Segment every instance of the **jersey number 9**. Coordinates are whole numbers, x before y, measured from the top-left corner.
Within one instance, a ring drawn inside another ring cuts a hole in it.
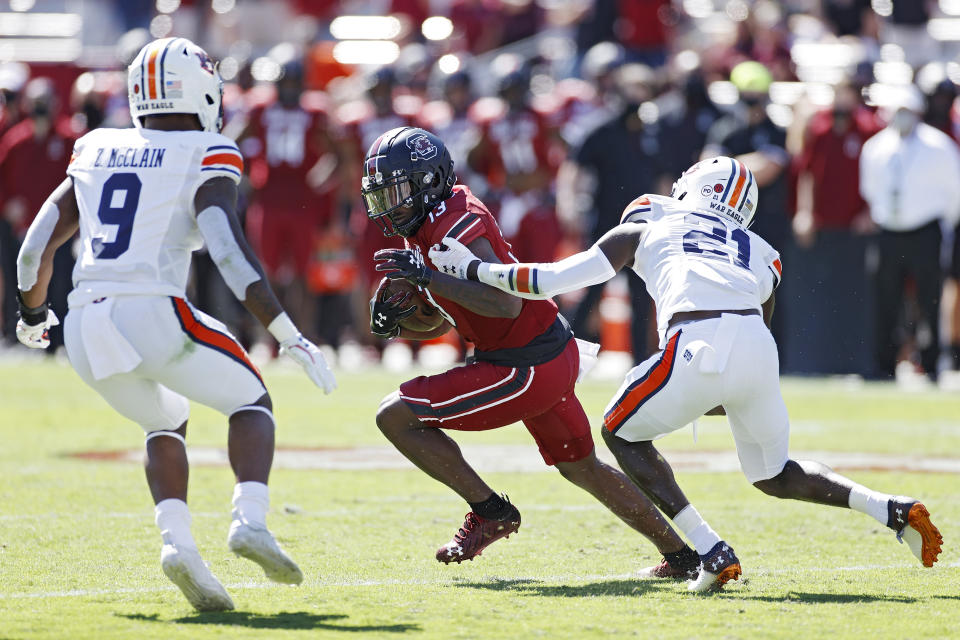
[[[113,241],[102,245],[96,257],[100,259],[116,259],[129,249],[135,214],[138,207],[142,184],[138,176],[134,173],[115,173],[105,181],[97,214],[100,221],[106,225],[117,225],[117,230]]]

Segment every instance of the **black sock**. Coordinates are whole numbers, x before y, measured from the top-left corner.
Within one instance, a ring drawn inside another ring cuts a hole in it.
[[[483,518],[488,519],[497,520],[505,518],[510,513],[510,503],[496,493],[492,493],[490,497],[481,502],[475,503],[469,503],[471,510],[477,515]]]
[[[682,571],[694,571],[700,566],[700,556],[686,544],[683,548],[676,552],[665,553],[664,556],[671,566]]]

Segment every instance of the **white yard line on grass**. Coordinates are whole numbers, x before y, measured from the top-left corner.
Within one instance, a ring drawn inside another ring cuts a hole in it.
[[[557,583],[568,582],[572,584],[601,580],[642,580],[634,574],[621,574],[529,576],[507,576],[492,578],[488,575],[450,580],[406,579],[378,580],[355,580],[307,581],[301,586],[318,588],[345,587],[421,586],[456,587],[484,581],[488,582]],[[151,593],[166,591],[177,591],[173,584],[154,587],[52,591],[40,592],[0,593],[0,599],[71,598],[81,598],[108,595],[121,595]],[[850,572],[897,570],[909,567],[906,565],[863,565],[865,566],[792,568],[776,569],[752,569],[746,577],[790,573]],[[244,582],[224,585],[232,590],[279,588],[278,584],[266,582]]]
[[[365,446],[351,448],[307,449],[277,449],[274,462],[274,469],[366,471],[371,470],[411,470],[416,468],[391,446]],[[812,459],[842,470],[947,473],[960,473],[960,458],[899,454],[821,451],[793,452],[793,459]],[[478,472],[553,472],[553,467],[546,466],[534,447],[527,445],[474,445],[460,446],[465,457]],[[739,462],[735,449],[718,450],[666,451],[662,454],[676,471],[707,473],[740,471]],[[187,447],[190,463],[196,465],[227,466],[228,462],[226,450],[214,447]],[[81,452],[73,455],[95,461],[142,462],[142,448],[127,451],[105,452]],[[612,464],[616,463],[611,453],[603,447],[597,449],[598,457]]]

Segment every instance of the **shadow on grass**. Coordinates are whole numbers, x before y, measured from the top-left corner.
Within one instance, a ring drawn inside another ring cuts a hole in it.
[[[499,591],[507,591],[535,596],[560,597],[613,596],[641,596],[650,592],[675,591],[675,583],[640,580],[611,580],[578,585],[546,585],[536,580],[527,579],[513,580],[506,580],[484,582],[460,582],[455,585],[461,587]]]
[[[727,590],[715,594],[738,599],[782,603],[821,604],[827,603],[834,604],[852,604],[878,602],[912,604],[942,597],[960,599],[960,596],[923,596],[917,597],[898,595],[870,594],[858,593],[812,593],[791,591],[782,596],[772,596],[754,595],[738,590]]]
[[[219,625],[248,627],[258,629],[319,629],[346,632],[379,632],[402,633],[421,630],[420,625],[403,623],[384,625],[362,625],[334,624],[330,622],[346,620],[349,616],[341,614],[317,614],[306,612],[282,612],[274,614],[261,614],[239,611],[226,612],[200,612],[168,621],[181,624]],[[158,614],[115,614],[130,620],[150,622],[169,622],[160,618]]]

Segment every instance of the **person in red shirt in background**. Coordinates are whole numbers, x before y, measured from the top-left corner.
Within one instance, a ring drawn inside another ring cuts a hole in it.
[[[450,542],[437,549],[436,560],[446,564],[474,559],[490,544],[520,529],[520,512],[509,500],[495,493],[463,458],[459,447],[443,430],[483,431],[522,421],[536,442],[546,465],[555,466],[564,478],[583,489],[658,547],[673,564],[692,571],[699,565],[699,557],[680,538],[644,494],[622,472],[596,459],[589,421],[574,391],[581,367],[581,347],[552,300],[520,300],[488,286],[438,272],[427,257],[429,248],[447,237],[454,237],[491,262],[508,263],[515,261],[491,214],[466,186],[455,184],[454,164],[441,139],[420,128],[404,127],[385,132],[372,144],[363,164],[362,193],[371,222],[385,235],[404,238],[405,249],[381,250],[374,255],[378,270],[387,274],[370,303],[371,330],[385,338],[429,339],[453,329],[476,346],[472,362],[437,375],[413,377],[382,401],[376,416],[377,426],[398,450],[431,477],[451,488],[471,506],[464,523]],[[445,320],[431,331],[415,332],[399,326],[415,309],[407,304],[410,293],[389,294],[388,283],[401,278],[421,289]]]
[[[550,193],[550,187],[563,157],[563,152],[557,153],[557,142],[545,116],[530,105],[530,78],[528,70],[518,66],[498,79],[498,97],[478,100],[471,111],[480,128],[481,137],[468,156],[469,167],[486,178],[489,191],[486,196],[491,203],[504,237],[513,248],[513,254],[523,261],[546,262],[554,260],[556,248],[563,236]]]
[[[414,124],[422,108],[422,101],[411,95],[396,95],[397,75],[393,67],[381,67],[366,77],[367,87],[365,99],[344,103],[337,109],[338,131],[338,144],[343,160],[341,171],[341,206],[349,211],[349,234],[354,240],[355,261],[359,269],[359,284],[353,288],[355,295],[352,301],[353,316],[357,338],[369,340],[370,336],[363,321],[367,311],[368,297],[379,278],[370,258],[378,249],[403,246],[397,238],[385,238],[378,228],[371,222],[356,195],[356,186],[360,180],[360,169],[364,155],[371,144],[386,130]]]
[[[870,365],[869,340],[862,340],[864,330],[869,324],[866,313],[870,306],[863,297],[868,289],[865,270],[865,235],[873,229],[867,207],[859,192],[859,159],[863,143],[883,127],[874,113],[865,107],[856,89],[847,83],[835,86],[835,98],[832,107],[815,113],[808,123],[801,152],[794,161],[797,174],[797,206],[792,225],[797,251],[791,262],[797,284],[793,299],[787,304],[803,313],[788,314],[792,334],[802,339],[787,341],[785,359],[792,371],[830,373],[867,373]],[[813,349],[797,345],[817,345]],[[846,354],[845,359],[838,358],[837,354]]]
[[[16,272],[16,257],[27,230],[46,198],[58,185],[70,159],[75,136],[70,132],[69,119],[57,121],[58,104],[53,84],[48,78],[35,78],[27,83],[22,93],[21,108],[24,119],[9,129],[0,140],[0,268],[3,272],[4,289],[8,292],[17,291]],[[71,243],[66,243],[57,252],[54,259],[54,279],[51,283],[50,297],[51,307],[61,318],[67,313],[66,296],[71,288],[71,274],[73,262]],[[8,342],[15,342],[16,302],[12,294],[3,297],[4,334]],[[54,347],[62,345],[62,330],[58,328],[51,331],[51,343]]]
[[[281,302],[309,338],[316,339],[317,325],[313,300],[307,289],[306,274],[318,236],[336,223],[337,168],[339,163],[336,145],[331,141],[326,110],[326,97],[322,92],[304,92],[302,63],[291,60],[283,66],[281,77],[275,82],[276,96],[250,109],[245,126],[238,140],[247,149],[251,148],[244,140],[255,139],[258,152],[248,157],[249,173],[253,194],[247,214],[247,231]],[[337,324],[332,318],[324,317],[324,323]]]

